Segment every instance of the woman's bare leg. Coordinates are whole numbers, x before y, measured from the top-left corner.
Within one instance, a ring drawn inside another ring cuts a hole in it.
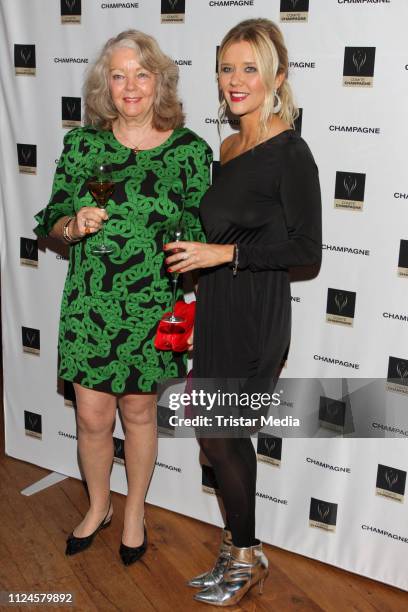
[[[112,432],[116,414],[116,396],[111,394],[88,389],[74,382],[77,405],[78,449],[82,470],[87,484],[90,500],[90,507],[82,522],[74,529],[74,535],[78,537],[85,537],[92,533],[104,518],[108,510],[110,490],[110,474],[113,458],[113,443]]]
[[[156,395],[142,394],[129,394],[121,396],[119,402],[125,430],[125,455],[128,484],[128,493],[126,502],[122,543],[130,547],[135,547],[141,545],[143,541],[143,531],[144,501],[157,456],[157,428],[156,405]]]

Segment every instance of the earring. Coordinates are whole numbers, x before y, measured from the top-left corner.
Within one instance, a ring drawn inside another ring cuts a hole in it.
[[[227,105],[225,98],[223,97],[221,102],[220,102],[218,115],[220,120],[224,119],[225,118]]]
[[[280,97],[277,92],[277,90],[274,90],[273,94],[274,96],[274,100],[273,113],[276,114],[280,112],[282,106],[282,102]]]

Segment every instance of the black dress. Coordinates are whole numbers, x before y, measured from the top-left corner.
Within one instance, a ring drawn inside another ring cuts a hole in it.
[[[234,277],[230,263],[202,271],[199,280],[194,341],[194,379],[213,379],[211,386],[225,387],[227,379],[239,380],[240,391],[266,390],[267,380],[274,384],[290,342],[291,304],[288,268],[319,263],[321,256],[321,200],[317,166],[305,141],[292,130],[286,130],[223,164],[214,183],[204,196],[200,208],[200,215],[208,243],[227,244],[237,243],[239,248],[239,269]]]

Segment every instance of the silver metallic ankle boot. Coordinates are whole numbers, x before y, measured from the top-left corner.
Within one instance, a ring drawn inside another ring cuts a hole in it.
[[[268,561],[262,550],[262,544],[260,543],[252,547],[240,548],[232,546],[230,559],[220,582],[197,593],[194,597],[198,601],[212,605],[225,607],[237,604],[253,585],[259,583],[259,592],[262,593],[264,580],[268,574]]]
[[[203,589],[207,587],[212,586],[220,582],[229,560],[230,556],[232,543],[231,532],[225,528],[222,532],[222,538],[219,550],[218,556],[212,569],[195,577],[188,582],[188,586],[196,587]]]

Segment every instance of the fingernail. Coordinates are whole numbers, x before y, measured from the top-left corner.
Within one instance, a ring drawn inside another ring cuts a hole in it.
[[[167,250],[167,246],[165,244],[163,247],[164,252],[165,251]]]
[[[173,268],[168,268],[168,272],[173,272]]]

